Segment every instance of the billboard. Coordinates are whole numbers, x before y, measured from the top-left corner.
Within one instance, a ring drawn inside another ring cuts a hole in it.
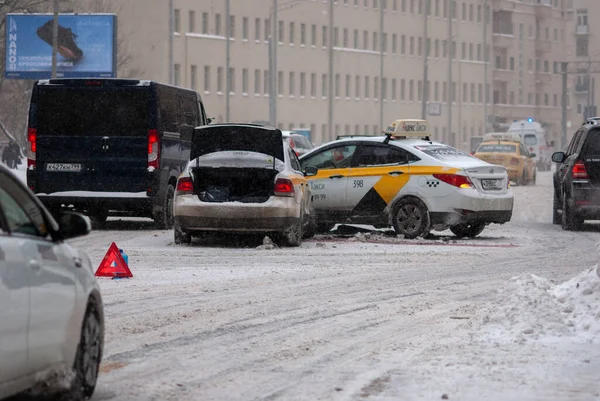
[[[112,78],[116,77],[116,16],[112,14],[60,14],[58,23],[57,78],[101,77]],[[6,14],[5,79],[47,79],[52,77],[53,14]]]

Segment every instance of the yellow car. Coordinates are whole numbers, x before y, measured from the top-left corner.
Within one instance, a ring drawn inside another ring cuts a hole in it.
[[[535,184],[536,180],[535,154],[529,153],[525,146],[519,141],[510,138],[505,140],[500,139],[491,141],[485,141],[480,144],[474,154],[475,157],[492,164],[502,165],[506,168],[510,181],[520,185]]]

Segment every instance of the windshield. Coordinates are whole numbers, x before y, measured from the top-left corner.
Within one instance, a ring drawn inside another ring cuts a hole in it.
[[[478,153],[516,153],[516,145],[502,144],[481,144],[477,150]]]
[[[134,133],[147,133],[150,125],[149,105],[150,93],[148,88],[132,88],[108,91],[101,91],[93,89],[64,89],[44,88],[39,90],[38,100],[35,109],[38,131],[41,134],[105,136],[130,135]]]
[[[530,146],[537,145],[537,139],[535,135],[528,134],[524,136],[524,140],[525,144],[526,145]]]
[[[443,160],[461,158],[472,158],[472,156],[465,152],[455,148],[445,145],[419,145],[414,147],[415,148],[437,159]]]

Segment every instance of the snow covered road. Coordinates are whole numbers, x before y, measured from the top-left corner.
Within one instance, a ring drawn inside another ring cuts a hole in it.
[[[203,240],[189,247],[173,245],[171,231],[154,231],[150,220],[109,221],[108,228],[73,242],[87,251],[97,266],[113,240],[127,252],[134,278],[118,280],[101,279],[106,315],[106,346],[102,371],[94,400],[427,400],[447,398],[451,400],[600,400],[600,279],[592,269],[598,262],[597,244],[600,240],[600,225],[587,225],[583,232],[566,232],[550,223],[552,198],[550,173],[540,173],[536,187],[514,187],[516,202],[513,221],[503,226],[489,226],[477,240],[455,240],[448,231],[433,240],[400,240],[378,234],[348,237],[318,237],[294,249],[255,249],[261,243],[240,243],[238,239]],[[558,288],[554,286],[581,274],[575,281]]]

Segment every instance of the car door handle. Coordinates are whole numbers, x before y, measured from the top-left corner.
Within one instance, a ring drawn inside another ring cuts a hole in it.
[[[401,175],[405,173],[402,171],[392,171],[388,173],[388,175],[395,176]]]
[[[333,175],[328,178],[332,179],[339,179],[345,177],[342,175]]]
[[[41,269],[41,265],[40,264],[37,260],[33,259],[29,261],[29,267],[33,270],[38,271]]]

